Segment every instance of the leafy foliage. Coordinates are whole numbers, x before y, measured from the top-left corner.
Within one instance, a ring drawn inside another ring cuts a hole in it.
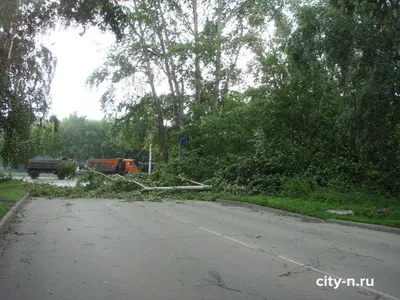
[[[0,172],[0,183],[8,181],[12,179],[12,175],[10,173]]]
[[[29,138],[29,127],[36,120],[41,120],[46,114],[50,103],[49,94],[51,81],[54,75],[55,67],[55,60],[50,51],[36,40],[36,35],[43,27],[51,26],[53,15],[45,13],[40,13],[44,10],[50,9],[51,5],[42,1],[33,2],[23,0],[21,4],[11,1],[3,1],[0,5],[0,56],[0,156],[5,165],[10,164],[16,166],[25,161],[30,156],[27,150],[31,145]]]
[[[140,201],[144,200],[157,201],[161,201],[161,198],[158,193],[154,193],[148,192],[144,194],[140,193],[139,186],[129,181],[129,179],[137,180],[150,186],[152,185],[148,180],[148,175],[138,174],[128,174],[123,178],[119,176],[106,176],[87,170],[78,180],[76,187],[61,187],[49,184],[35,183],[25,183],[25,187],[33,197],[44,197],[79,198],[84,198],[123,199],[127,201]]]
[[[80,117],[75,113],[60,121],[56,120],[46,121],[39,125],[31,126],[30,140],[34,142],[30,150],[30,155],[34,155],[39,154],[54,157],[64,156],[72,159],[79,163],[84,163],[87,159],[96,158],[119,157],[130,157],[133,155],[128,151],[128,147],[123,141],[121,133],[113,129],[113,123],[106,120],[88,120],[84,117]]]
[[[67,26],[73,23],[83,26],[85,32],[86,26],[91,25],[97,26],[103,30],[111,29],[115,34],[117,39],[121,39],[126,19],[126,15],[116,1],[109,0],[69,1],[51,1],[45,0],[31,1],[24,0],[20,1],[1,1],[0,7],[0,155],[3,165],[11,164],[15,167],[27,161],[30,149],[35,147],[35,141],[30,141],[30,126],[34,123],[41,124],[47,114],[50,103],[50,88],[56,65],[56,61],[51,52],[37,40],[37,35],[45,32],[49,29],[54,27],[57,21],[63,20]]]
[[[76,171],[75,173],[76,168],[76,164],[74,162],[70,161],[61,161],[57,166],[57,173],[65,175],[66,178],[71,179],[75,178],[76,176]]]

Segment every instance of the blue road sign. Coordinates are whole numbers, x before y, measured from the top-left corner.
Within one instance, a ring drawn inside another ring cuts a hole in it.
[[[178,138],[179,143],[182,144],[186,142],[187,141],[187,137],[186,139],[185,135],[181,134]]]

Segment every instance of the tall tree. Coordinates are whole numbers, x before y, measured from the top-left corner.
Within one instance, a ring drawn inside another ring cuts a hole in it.
[[[131,26],[133,30],[139,39],[142,50],[144,60],[146,67],[146,73],[151,90],[156,111],[157,115],[158,125],[158,129],[160,141],[160,145],[162,149],[163,153],[162,158],[163,162],[168,162],[168,148],[167,150],[165,131],[163,114],[162,113],[160,101],[155,87],[155,80],[153,70],[150,59],[148,50],[149,46],[146,41],[146,35],[145,28],[146,24],[141,20],[139,19],[137,23],[140,30],[136,30],[136,28]],[[134,4],[136,9],[138,9],[140,4],[143,8],[143,3],[138,4],[138,1],[134,0]]]
[[[41,0],[33,1],[23,0],[17,1],[6,0],[0,2],[0,117],[0,156],[4,164],[18,165],[26,161],[29,156],[29,150],[31,142],[29,138],[29,126],[34,122],[44,120],[50,104],[49,91],[55,68],[56,61],[49,50],[36,39],[37,33],[44,33],[47,29],[52,28],[56,21],[64,20],[67,25],[75,21],[82,26],[95,25],[105,30],[111,28],[119,39],[124,27],[124,15],[117,2],[110,0],[66,1],[55,1]]]
[[[197,103],[201,102],[200,101],[201,89],[201,83],[202,79],[200,67],[200,53],[199,47],[200,49],[199,30],[199,21],[197,7],[198,9],[198,0],[191,0],[193,19],[193,26],[194,48],[194,64],[195,70],[194,70],[195,92],[195,98]]]
[[[216,49],[215,66],[214,92],[213,95],[213,111],[215,114],[219,106],[220,88],[221,66],[221,56],[222,48],[221,50],[222,43],[223,15],[223,0],[217,0],[216,15],[216,26],[215,45]]]
[[[51,4],[47,5],[42,1],[32,3],[28,1],[17,2],[11,1],[3,1],[0,5],[0,57],[0,91],[1,95],[0,104],[0,155],[4,164],[19,165],[29,157],[29,126],[36,119],[43,119],[48,109],[50,100],[49,95],[51,81],[55,71],[55,60],[49,50],[36,41],[36,33],[45,26],[51,24],[52,14],[42,13],[42,8],[46,10],[52,8]]]
[[[152,15],[157,12],[157,7],[138,0],[133,0],[133,8],[126,8],[129,16],[127,32],[120,44],[116,48],[117,53],[110,53],[108,63],[94,73],[89,79],[89,83],[92,85],[100,84],[109,77],[112,77],[113,81],[112,85],[107,93],[103,96],[103,103],[113,103],[115,97],[109,97],[115,89],[115,85],[119,82],[129,80],[133,81],[138,77],[142,78],[148,84],[153,100],[153,104],[157,115],[158,133],[160,145],[162,152],[162,161],[168,162],[168,151],[166,143],[164,120],[160,99],[156,87],[156,78],[155,71],[160,71],[157,67],[160,61],[170,68],[170,62],[167,57],[163,58],[163,55],[152,49],[159,49],[154,45],[159,45],[155,38],[158,37],[160,42],[164,42],[162,29],[159,26],[158,33],[154,30],[154,19]],[[132,98],[137,97],[137,91],[130,91],[135,94],[129,93],[119,102],[123,106],[131,104],[133,100]],[[170,88],[174,91],[171,79],[171,84]],[[144,77],[139,76],[144,73]]]

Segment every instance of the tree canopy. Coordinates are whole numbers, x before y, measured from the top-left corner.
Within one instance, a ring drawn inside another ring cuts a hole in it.
[[[117,4],[112,1],[105,0],[87,1],[60,1],[38,0],[34,1],[22,0],[18,1],[6,0],[0,2],[0,153],[0,157],[4,164],[11,164],[15,166],[25,161],[29,156],[29,150],[32,146],[29,137],[29,126],[36,122],[42,122],[47,115],[51,102],[49,93],[56,66],[56,59],[48,49],[38,41],[37,36],[54,27],[56,21],[68,25],[73,24],[85,27],[91,25],[97,26],[102,30],[111,29],[115,34],[120,39],[125,16]]]

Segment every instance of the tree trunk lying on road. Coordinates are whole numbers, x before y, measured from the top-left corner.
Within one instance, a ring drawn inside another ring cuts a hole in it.
[[[197,184],[196,186],[182,186],[162,187],[147,187],[144,185],[136,181],[132,180],[125,179],[124,177],[118,174],[115,174],[123,180],[126,181],[134,183],[142,187],[142,191],[157,191],[178,190],[205,190],[210,189],[213,187],[210,185],[205,185],[201,183],[194,181],[181,177],[180,178],[184,180],[186,180],[192,183]],[[112,178],[102,173],[92,169],[86,165],[84,166],[92,172],[100,174],[109,179],[113,179]]]
[[[210,185],[201,185],[203,186],[198,185],[196,186],[182,186],[164,187],[146,187],[141,190],[144,191],[148,191],[165,190],[203,190],[210,189],[213,187]]]

